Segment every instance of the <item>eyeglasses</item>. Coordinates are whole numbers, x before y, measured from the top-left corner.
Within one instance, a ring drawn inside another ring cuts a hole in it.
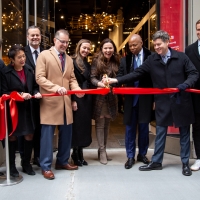
[[[62,44],[66,44],[64,43],[68,44],[70,42],[68,41],[61,40],[57,38],[55,39],[59,40]]]

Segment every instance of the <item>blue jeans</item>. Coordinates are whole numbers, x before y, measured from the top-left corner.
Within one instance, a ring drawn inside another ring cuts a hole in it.
[[[152,157],[152,160],[153,162],[162,163],[163,159],[164,150],[165,146],[167,131],[168,126],[156,126],[156,131],[155,148],[154,153]],[[182,163],[187,164],[188,164],[189,160],[190,152],[190,126],[182,126],[184,127],[179,127],[180,135],[180,142],[181,150],[180,154]]]

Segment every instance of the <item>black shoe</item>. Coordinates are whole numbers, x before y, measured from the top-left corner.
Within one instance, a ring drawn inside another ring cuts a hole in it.
[[[182,174],[186,176],[191,176],[192,174],[192,172],[188,164],[183,164],[182,170]]]
[[[40,162],[38,157],[34,158],[33,159],[32,164],[34,165],[38,165],[36,166],[40,167]]]
[[[28,174],[29,175],[35,175],[35,173],[32,168],[31,164],[23,164],[22,166],[22,170],[23,172]]]
[[[16,168],[15,166],[10,166],[10,176],[15,177],[19,177],[19,173]]]
[[[151,162],[147,165],[146,165],[139,167],[140,172],[141,171],[145,171],[158,170],[162,170],[162,164],[161,163]]]
[[[125,169],[129,169],[132,168],[133,164],[135,163],[135,159],[133,158],[128,158],[127,162],[125,164]]]
[[[4,176],[5,175],[1,172],[0,171],[0,176]]]
[[[150,161],[148,159],[145,155],[142,155],[138,154],[137,159],[137,161],[143,162],[145,164],[149,164]]]

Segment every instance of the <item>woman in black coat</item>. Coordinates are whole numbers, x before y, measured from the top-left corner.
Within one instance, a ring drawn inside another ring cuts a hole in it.
[[[35,95],[35,98],[40,98],[42,97],[39,92],[38,87],[35,81],[35,77],[32,69],[29,65],[25,64],[26,57],[25,52],[23,47],[19,45],[13,45],[10,49],[8,53],[8,57],[10,58],[11,62],[7,67],[3,68],[2,77],[2,94],[9,94],[13,91],[17,91],[22,97],[25,100],[16,102],[18,111],[18,124],[16,128],[11,136],[9,136],[9,149],[10,171],[10,175],[14,177],[18,177],[19,173],[16,168],[15,163],[15,153],[17,142],[17,137],[24,136],[24,155],[22,159],[22,165],[23,171],[29,175],[35,175],[35,174],[30,163],[31,156],[32,150],[32,143],[33,135],[35,127],[34,122],[33,103],[33,99],[31,99],[32,95]],[[12,130],[12,127],[10,115],[9,116],[10,110],[8,113],[8,128],[9,134]],[[9,107],[7,105],[8,109],[9,111]]]
[[[77,98],[76,95],[72,95],[73,122],[72,141],[73,152],[71,156],[73,160],[75,165],[81,166],[84,165],[88,165],[83,156],[83,147],[86,147],[90,145],[92,141],[91,134],[91,130],[92,108],[92,96],[90,95],[85,95],[85,96],[81,98]],[[91,43],[90,41],[85,39],[81,39],[78,43],[76,49],[74,57],[73,55],[74,71],[75,75],[80,88],[85,89],[91,88],[90,79],[90,73],[91,67],[89,63],[87,61],[87,57],[90,52],[91,47]]]

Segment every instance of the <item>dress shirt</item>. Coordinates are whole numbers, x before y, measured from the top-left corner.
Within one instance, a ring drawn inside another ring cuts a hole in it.
[[[37,49],[35,49],[31,46],[29,45],[32,55],[35,65],[36,63],[35,50],[39,53],[38,54],[39,56],[40,50],[39,46]]]
[[[199,56],[200,54],[200,40],[198,40],[198,46]]]

